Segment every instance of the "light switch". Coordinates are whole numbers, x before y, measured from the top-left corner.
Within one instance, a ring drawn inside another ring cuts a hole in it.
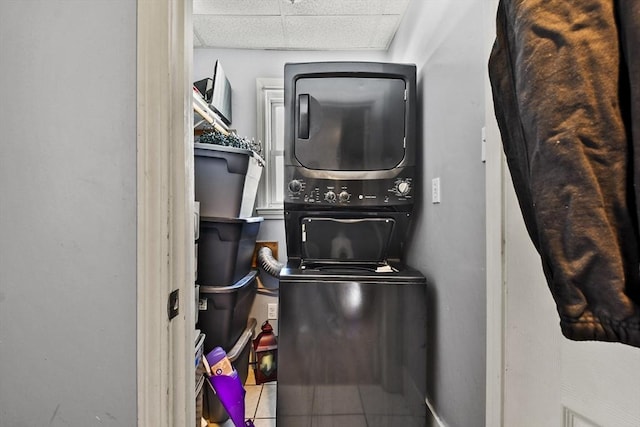
[[[440,176],[432,179],[432,203],[435,204],[439,204],[441,201],[441,199]]]

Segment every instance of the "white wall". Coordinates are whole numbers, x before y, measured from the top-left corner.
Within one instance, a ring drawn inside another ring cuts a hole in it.
[[[28,2],[0,1],[0,265],[0,427],[47,426],[136,426],[136,0],[94,0],[90,2],[59,0],[33,0]]]
[[[484,79],[486,74],[485,44],[487,28],[484,2],[480,0],[441,1],[430,2],[413,1],[390,50],[390,58],[395,61],[416,63],[418,67],[418,95],[420,103],[418,132],[421,138],[422,200],[418,201],[415,229],[409,251],[408,262],[427,275],[429,288],[428,317],[428,396],[437,414],[447,426],[479,426],[484,424],[485,410],[486,281],[485,276],[485,167],[481,160],[481,130],[484,125],[485,107]],[[431,204],[431,181],[438,176],[441,182],[441,204]]]

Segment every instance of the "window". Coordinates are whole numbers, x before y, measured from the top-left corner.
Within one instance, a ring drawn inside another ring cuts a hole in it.
[[[258,78],[256,82],[257,92],[257,135],[263,146],[263,155],[266,163],[257,198],[257,214],[267,219],[274,219],[283,218],[284,180],[284,98],[283,79]]]

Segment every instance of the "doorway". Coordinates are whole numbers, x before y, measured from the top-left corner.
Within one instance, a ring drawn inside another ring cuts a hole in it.
[[[137,32],[137,104],[138,130],[137,189],[138,195],[137,278],[137,364],[138,426],[168,427],[195,425],[194,322],[195,303],[193,162],[191,87],[192,47],[191,0],[138,0]],[[174,291],[177,298],[170,303],[168,298]],[[176,317],[169,318],[172,310]]]

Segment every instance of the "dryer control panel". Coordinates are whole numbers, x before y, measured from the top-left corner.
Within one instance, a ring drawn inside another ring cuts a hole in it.
[[[347,206],[364,206],[404,205],[413,203],[414,188],[412,177],[399,177],[388,179],[364,180],[339,180],[293,177],[288,183],[285,194],[285,202],[289,203],[310,205]]]

